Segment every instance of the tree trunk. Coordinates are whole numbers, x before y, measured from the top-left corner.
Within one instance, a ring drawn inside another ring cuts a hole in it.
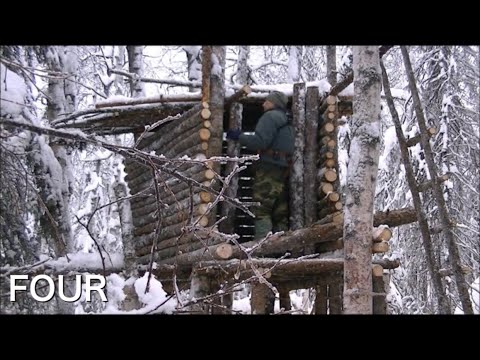
[[[302,46],[290,46],[289,51],[288,73],[289,77],[289,82],[294,83],[301,81],[302,58]]]
[[[144,70],[143,69],[143,46],[127,46],[128,59],[129,63],[129,72],[137,75],[138,79],[139,78],[143,77]],[[136,98],[145,96],[145,87],[143,82],[132,78],[130,80],[130,89],[132,97]]]
[[[305,83],[299,83],[294,85],[292,112],[293,112],[293,124],[295,131],[295,147],[293,157],[293,162],[292,169],[289,181],[290,183],[290,228],[294,230],[304,227],[304,175],[304,159],[305,137]]]
[[[468,287],[462,269],[459,251],[451,229],[451,224],[442,189],[438,180],[438,174],[429,140],[428,131],[421,102],[419,96],[413,71],[409,56],[405,46],[401,46],[401,49],[413,102],[421,136],[421,143],[425,153],[425,158],[432,181],[432,187],[434,196],[437,203],[444,235],[446,237],[450,260],[453,268],[456,283],[463,310],[467,314],[473,314],[473,310],[468,291]]]
[[[439,271],[439,266],[435,259],[433,246],[426,215],[423,208],[411,162],[406,140],[403,132],[398,114],[395,108],[386,70],[381,62],[382,69],[384,89],[388,106],[390,110],[395,127],[406,175],[417,217],[422,238],[422,241],[427,261],[427,265],[431,277],[436,296],[437,305],[441,313],[450,314],[450,309]]]
[[[332,45],[328,45],[326,48],[327,62],[327,79],[331,86],[332,86],[336,85],[337,81],[336,66],[336,46]]]
[[[115,64],[114,62],[115,68],[116,69],[121,71],[125,62],[125,50],[126,50],[125,46],[115,46],[114,48]],[[115,86],[115,94],[118,95],[124,95],[123,81],[124,77],[117,74],[116,73],[114,82]]]
[[[202,68],[201,59],[201,46],[186,46],[182,48],[186,53],[188,65],[188,80],[197,82],[201,81]],[[198,90],[194,87],[189,87],[189,92],[194,92]]]
[[[378,46],[356,46],[353,53],[354,75],[354,117],[352,127],[353,136],[350,152],[350,158],[348,167],[347,184],[344,217],[344,232],[343,236],[345,245],[344,290],[344,313],[349,314],[372,314],[372,277],[371,272],[372,258],[371,254],[373,221],[373,204],[378,166],[380,135],[380,99],[381,85]]]
[[[208,102],[211,113],[211,137],[208,142],[209,146],[205,153],[208,158],[214,156],[221,156],[222,152],[223,126],[224,105],[225,95],[225,74],[226,48],[223,46],[212,46],[211,51],[207,51],[204,45],[203,50],[206,54],[211,53],[209,60],[207,62],[204,56],[203,61],[205,67],[209,62],[211,67],[209,72],[210,76],[207,82],[208,86],[202,89],[209,92],[208,99],[204,100],[202,95],[202,100]],[[216,220],[217,209],[216,208],[211,211],[209,218],[209,224],[213,224]],[[213,165],[212,170],[220,175],[220,163],[216,161]]]
[[[65,255],[65,252],[74,252],[74,241],[71,228],[70,218],[69,203],[72,186],[71,162],[64,145],[61,145],[52,141],[49,145],[53,151],[54,156],[60,167],[60,172],[53,169],[49,169],[47,177],[50,177],[49,188],[53,183],[58,184],[59,189],[50,188],[47,192],[48,193],[46,202],[55,221],[58,225],[58,232],[64,243],[66,249],[57,248],[57,256]],[[64,80],[51,77],[48,85],[47,118],[51,120],[55,119],[62,115],[73,112],[76,105],[76,92],[74,83],[68,79]],[[72,53],[66,56],[64,47],[49,47],[47,51],[47,63],[51,71],[66,73],[73,77],[76,70],[76,61],[75,57]],[[53,179],[57,174],[62,178]],[[52,220],[47,220],[45,224],[49,224]],[[45,149],[40,152],[45,154]],[[46,164],[47,168],[52,164]],[[68,91],[68,100],[66,91]],[[56,233],[57,229],[52,232]]]

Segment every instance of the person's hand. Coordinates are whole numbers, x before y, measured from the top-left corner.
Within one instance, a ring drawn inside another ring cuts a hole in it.
[[[229,130],[228,130],[226,135],[227,139],[234,140],[238,140],[241,133],[241,130],[239,129],[231,129]]]

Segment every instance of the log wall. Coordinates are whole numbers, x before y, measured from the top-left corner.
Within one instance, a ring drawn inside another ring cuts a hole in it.
[[[209,219],[203,215],[208,203],[213,199],[208,192],[203,192],[198,189],[190,189],[189,185],[181,181],[158,172],[156,176],[161,204],[161,229],[157,242],[157,258],[169,258],[175,256],[178,250],[189,251],[195,250],[203,246],[201,242],[195,241],[191,237],[179,238],[185,225],[200,218],[199,225],[204,226],[211,225]],[[166,124],[153,133],[149,133],[140,140],[137,148],[149,152],[153,151],[158,155],[163,155],[167,158],[180,158],[184,156],[194,159],[206,159],[208,149],[211,156],[221,154],[213,154],[210,144],[212,140],[211,123],[211,113],[208,102],[203,102],[191,109],[178,119]],[[141,195],[130,199],[134,229],[134,237],[136,256],[141,257],[150,254],[156,229],[159,224],[159,219],[152,168],[127,160],[125,164],[126,178],[129,184],[131,195]],[[211,164],[201,165],[184,164],[177,167],[179,172],[205,185],[211,184],[213,174],[210,168]],[[190,210],[193,202],[193,219],[191,219]]]

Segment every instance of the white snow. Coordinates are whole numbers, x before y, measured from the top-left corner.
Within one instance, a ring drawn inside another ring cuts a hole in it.
[[[249,314],[251,313],[250,296],[248,296],[241,299],[234,299],[234,300],[232,304],[232,310],[239,312],[242,314]]]
[[[78,253],[68,254],[69,262],[65,257],[61,257],[57,259],[48,261],[48,262],[44,264],[54,268],[59,272],[71,270],[88,269],[97,269],[97,270],[102,268],[102,264],[100,256],[98,253],[92,253],[76,252]],[[119,253],[111,253],[105,257],[105,266],[107,269],[114,268],[123,268],[123,254]]]
[[[97,102],[97,105],[104,105],[106,106],[114,103],[121,102],[127,102],[133,100],[129,97],[128,97],[121,95],[111,95],[107,99],[100,101]]]
[[[346,96],[353,97],[354,95],[354,85],[355,84],[351,83],[343,90],[339,93],[339,96]]]
[[[1,80],[0,87],[0,111],[2,116],[9,115],[13,117],[20,115],[24,107],[24,100],[27,95],[27,87],[23,79],[15,73],[9,70],[2,64],[0,64],[0,74]]]
[[[396,135],[395,127],[391,126],[385,131],[384,136],[384,149],[382,153],[379,158],[379,171],[381,170],[388,171],[388,167],[387,160],[390,156],[390,154],[394,149],[396,153],[399,151],[398,144],[398,139]]]
[[[300,79],[300,71],[299,73],[300,68],[299,57],[302,55],[298,53],[298,49],[296,46],[290,46],[289,51],[288,71],[289,79],[292,82],[298,82]]]

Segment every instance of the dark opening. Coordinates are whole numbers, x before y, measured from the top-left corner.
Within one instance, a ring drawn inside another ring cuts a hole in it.
[[[252,187],[255,174],[252,166],[252,162],[246,162],[248,168],[239,173],[239,177],[237,197],[240,201],[244,201],[251,202],[253,194]],[[239,240],[241,243],[253,240],[254,236],[254,225],[253,218],[236,208],[235,219],[235,228],[234,232],[241,236]],[[242,118],[242,132],[254,132],[256,124],[263,112],[262,104],[245,104],[243,108]],[[229,113],[225,110],[224,119],[224,134],[222,144],[222,154],[226,156],[227,148],[227,142],[225,139],[225,134],[229,127],[228,124],[228,120]],[[248,150],[244,147],[241,147],[241,155],[246,155],[255,154],[255,152]],[[222,164],[221,170],[221,174],[225,176],[225,164]],[[220,207],[216,217],[219,218],[221,213]],[[220,206],[224,205],[220,202]]]

